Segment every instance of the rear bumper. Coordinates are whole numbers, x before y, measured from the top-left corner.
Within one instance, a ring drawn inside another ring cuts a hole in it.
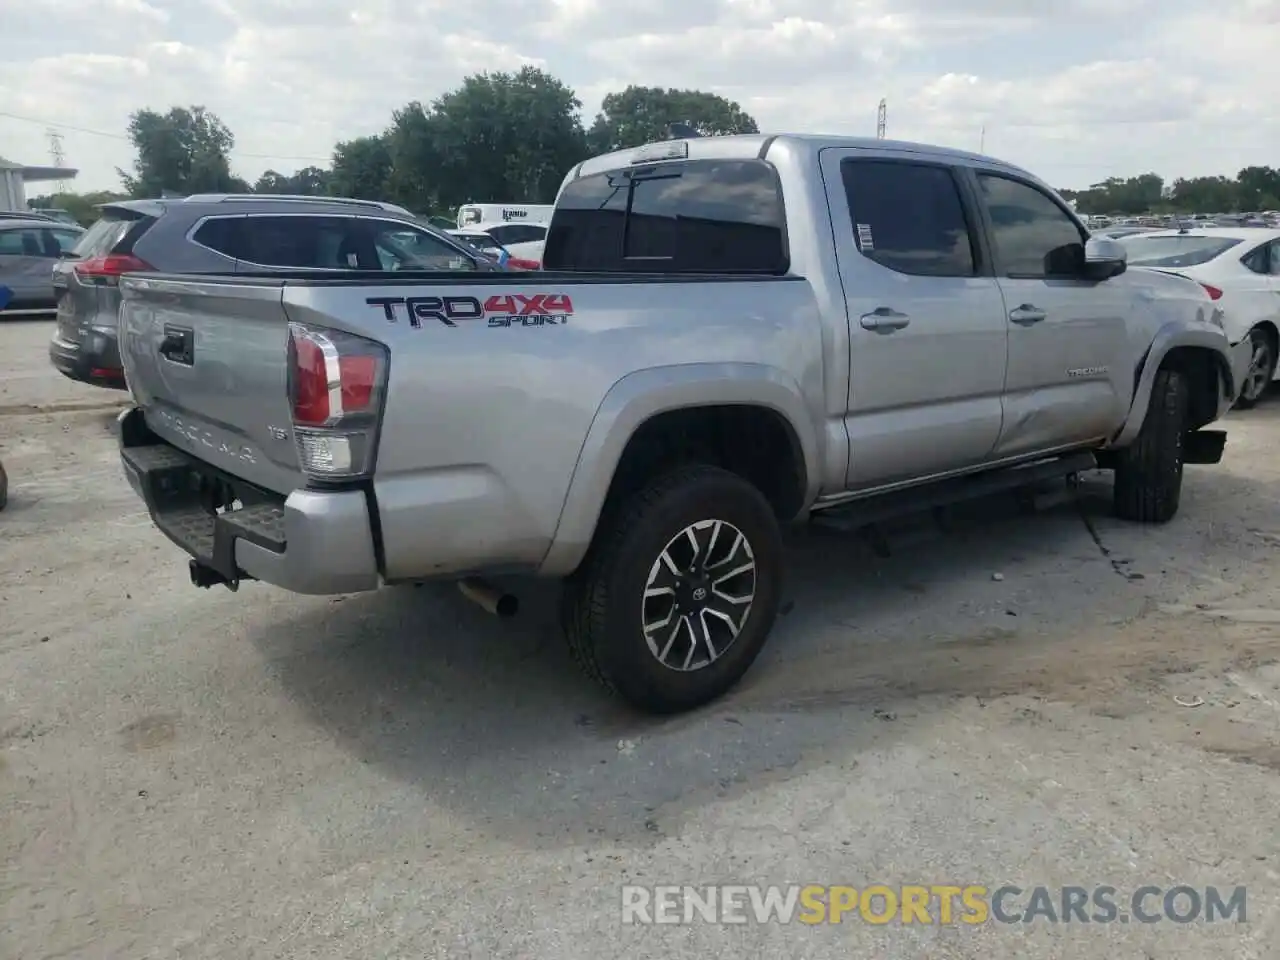
[[[56,331],[50,341],[49,356],[51,364],[66,377],[77,381],[115,389],[127,389],[116,337],[92,330],[79,342],[62,339]]]
[[[363,490],[323,491],[297,490],[284,497],[252,487],[157,438],[146,426],[141,410],[133,407],[119,415],[118,426],[122,465],[129,483],[144,502],[156,526],[198,564],[205,579],[235,587],[243,579],[259,580],[300,594],[325,595],[377,589],[380,579],[367,496]],[[214,491],[231,491],[245,506],[216,515],[212,507]]]

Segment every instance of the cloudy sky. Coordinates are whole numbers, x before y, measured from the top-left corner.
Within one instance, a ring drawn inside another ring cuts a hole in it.
[[[413,99],[430,100],[471,73],[539,65],[577,89],[588,123],[605,93],[631,83],[708,89],[740,102],[767,129],[874,135],[878,100],[887,99],[889,136],[977,149],[985,136],[985,152],[1022,164],[1063,188],[1154,170],[1166,176],[1229,173],[1249,164],[1280,164],[1280,0],[788,0],[201,0],[0,0],[0,156],[26,163],[49,163],[48,125],[61,130],[68,165],[79,168],[78,189],[115,188],[117,166],[129,167],[132,153],[124,134],[130,110],[201,103],[222,117],[237,137],[233,167],[252,182],[267,167],[283,171],[326,162],[334,141],[380,131],[395,108]]]

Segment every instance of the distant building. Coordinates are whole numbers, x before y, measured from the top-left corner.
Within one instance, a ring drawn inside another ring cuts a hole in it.
[[[12,162],[0,157],[0,211],[24,211],[28,209],[25,184],[35,182],[53,182],[73,179],[79,171],[70,168],[47,166],[26,166]]]

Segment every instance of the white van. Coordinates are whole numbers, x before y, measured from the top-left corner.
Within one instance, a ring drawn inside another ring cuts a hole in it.
[[[480,204],[467,204],[460,207],[457,216],[457,228],[462,229],[480,224],[488,224],[498,222],[509,222],[549,224],[555,205],[502,204],[482,203]]]

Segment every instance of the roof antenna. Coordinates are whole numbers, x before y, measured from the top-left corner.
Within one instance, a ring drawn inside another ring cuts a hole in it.
[[[687,123],[678,121],[669,123],[667,132],[669,139],[680,139],[701,138],[702,136],[693,126]]]

